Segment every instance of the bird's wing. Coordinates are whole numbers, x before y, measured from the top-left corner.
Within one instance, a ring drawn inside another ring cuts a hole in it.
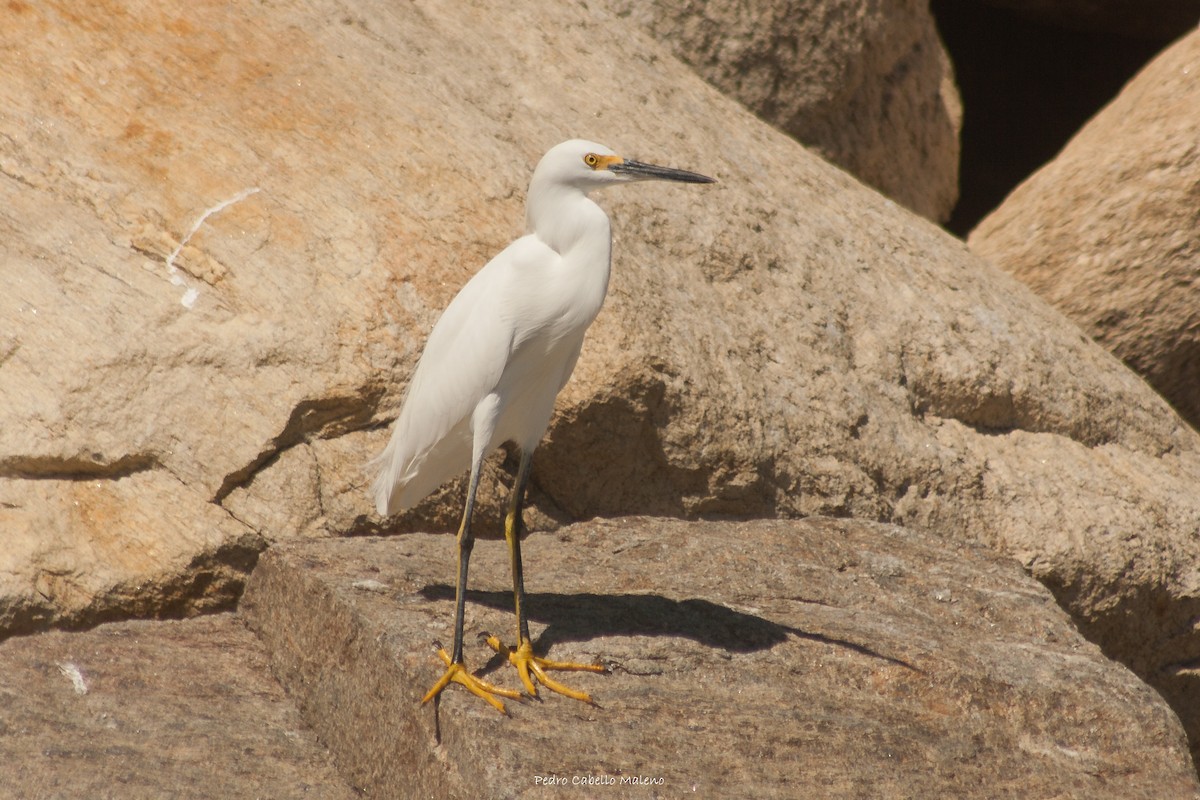
[[[386,450],[373,462],[378,471],[373,491],[381,516],[411,507],[447,480],[470,466],[471,442],[470,418],[478,403],[496,388],[507,364],[517,333],[517,321],[501,310],[511,305],[508,297],[524,283],[530,271],[542,268],[558,255],[533,236],[519,238],[489,262],[456,295],[433,328],[409,386],[407,396]]]

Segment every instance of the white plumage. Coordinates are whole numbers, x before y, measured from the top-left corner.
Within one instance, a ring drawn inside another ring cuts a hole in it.
[[[575,665],[549,661],[533,654],[525,608],[520,549],[523,502],[532,452],[546,431],[557,395],[574,370],[587,329],[601,308],[609,281],[611,248],[610,223],[604,211],[587,196],[589,191],[616,183],[653,179],[709,184],[712,179],[693,173],[625,160],[603,145],[574,139],[550,149],[534,170],[527,199],[527,234],[508,246],[481,269],[456,295],[430,333],[387,447],[375,461],[374,499],[381,517],[412,507],[443,483],[470,468],[466,505],[458,536],[459,554],[453,655],[439,652],[448,669],[424,700],[438,696],[449,682],[459,682],[503,712],[505,707],[494,695],[517,697],[517,693],[487,684],[463,668],[464,608],[469,556],[472,548],[471,517],[481,464],[486,455],[507,440],[521,449],[521,460],[505,525],[505,535],[512,557],[518,645],[509,649],[494,643],[517,667],[528,693],[537,694],[532,676],[555,691],[590,702],[590,696],[559,684],[544,673],[548,669],[603,670],[597,665]]]
[[[377,461],[379,471],[373,486],[377,509],[385,516],[410,507],[507,440],[531,452],[546,430],[557,394],[568,379],[579,356],[584,334],[603,304],[610,271],[610,230],[607,216],[585,193],[613,179],[572,180],[571,172],[594,173],[582,160],[589,153],[612,157],[612,151],[598,144],[573,139],[550,150],[535,169],[527,204],[527,232],[484,266],[453,299],[429,336],[389,444]]]

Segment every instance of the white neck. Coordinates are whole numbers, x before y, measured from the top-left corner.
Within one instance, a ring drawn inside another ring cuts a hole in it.
[[[563,256],[582,244],[590,255],[603,256],[604,267],[607,268],[611,246],[610,224],[606,213],[580,189],[556,183],[538,181],[536,174],[528,194],[526,220],[528,232],[536,235],[556,252]]]

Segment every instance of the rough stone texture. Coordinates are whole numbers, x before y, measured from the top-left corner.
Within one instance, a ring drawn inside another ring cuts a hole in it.
[[[328,752],[321,748],[269,671],[261,644],[232,613],[186,622],[130,622],[109,624],[85,633],[48,633],[0,643],[0,797],[24,800],[160,800],[164,798],[294,798],[346,800],[357,796],[334,770]]]
[[[180,614],[231,602],[259,548],[286,538],[375,530],[360,466],[380,448],[430,324],[465,280],[521,228],[523,189],[546,147],[572,135],[589,136],[630,155],[708,172],[722,181],[699,197],[674,185],[641,185],[599,196],[614,218],[616,260],[610,294],[533,467],[535,525],[606,514],[789,516],[824,514],[886,520],[984,542],[1014,555],[1056,594],[1092,638],[1163,692],[1200,742],[1200,439],[1142,381],[1021,284],[970,254],[964,245],[823,162],[709,86],[631,23],[600,5],[312,0],[305,4],[129,3],[9,5],[0,34],[0,247],[6,290],[0,293],[0,528],[7,533],[0,569],[0,630],[86,623],[118,613]],[[462,495],[452,485],[388,528],[453,527]],[[507,476],[491,464],[479,530],[492,525]],[[89,511],[87,492],[114,499]]]
[[[1081,637],[1047,591],[1007,558],[896,527],[855,521],[688,522],[627,518],[573,525],[526,541],[526,574],[533,636],[552,658],[608,663],[609,675],[571,675],[570,682],[593,693],[599,708],[550,694],[539,702],[509,703],[510,719],[455,686],[435,706],[419,706],[419,697],[441,672],[430,640],[450,641],[453,609],[454,539],[423,535],[296,543],[270,549],[251,578],[240,611],[267,642],[274,668],[354,782],[373,796],[502,797],[717,797],[1196,798],[1200,793],[1179,720],[1152,690]],[[511,586],[503,543],[476,546],[467,618],[468,663],[483,668],[491,651],[475,639],[484,630],[512,638]],[[504,686],[518,683],[510,666],[488,663],[488,677]],[[622,786],[621,778],[661,781],[658,785]],[[589,790],[571,782],[601,780]]]
[[[901,204],[936,222],[948,219],[958,197],[959,140],[963,113],[950,63],[926,0],[718,0],[701,3],[667,0],[651,3],[613,0],[613,8],[653,34],[699,74],[758,115]]]
[[[175,615],[213,610],[234,605],[262,542],[208,499],[164,470],[144,469],[125,474],[63,480],[0,479],[0,519],[4,545],[0,549],[0,586],[7,590],[0,604],[0,641],[9,632],[35,630],[55,621],[86,624],[138,615]]]
[[[1181,35],[1200,21],[1200,3],[1196,0],[982,0],[988,4],[1011,9],[1051,25],[1077,29],[1093,29],[1140,37],[1170,39]]]
[[[1200,239],[1200,151],[1195,134],[1200,125],[1200,32],[1191,33],[1154,60],[1047,165],[1022,184],[970,234],[970,247],[1027,283],[1143,376],[1195,426],[1200,427]]]

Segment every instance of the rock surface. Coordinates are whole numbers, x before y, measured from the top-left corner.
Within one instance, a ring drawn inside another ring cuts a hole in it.
[[[906,207],[937,222],[948,219],[958,197],[959,136],[963,112],[949,61],[926,0],[863,3],[857,0],[723,0],[701,3],[667,0],[650,3],[614,0],[612,8],[647,30],[707,80],[766,120]]]
[[[9,633],[33,631],[54,623],[89,624],[133,616],[195,613],[233,607],[261,547],[261,539],[202,494],[161,469],[143,469],[127,474],[84,473],[76,479],[0,479],[0,524],[5,542],[0,549],[0,641]]]
[[[1194,426],[1200,427],[1200,184],[1200,149],[1195,141],[1200,119],[1200,32],[1192,32],[1152,62],[1048,164],[1017,188],[970,236],[970,248],[1023,280],[1149,381]]]
[[[329,754],[318,743],[269,671],[261,643],[232,613],[190,621],[112,623],[84,633],[48,633],[0,643],[0,797],[24,800],[160,800],[164,798],[298,798],[342,800],[358,797],[334,769]]]
[[[1048,592],[1010,560],[896,527],[852,521],[710,523],[628,518],[579,524],[527,539],[525,554],[533,636],[552,658],[609,663],[608,675],[572,675],[567,681],[594,694],[598,708],[552,694],[537,702],[509,703],[509,719],[455,686],[435,705],[421,706],[418,699],[441,672],[430,641],[449,643],[453,610],[454,539],[428,535],[305,542],[270,549],[252,576],[240,610],[268,644],[274,668],[352,780],[372,796],[551,797],[573,792],[596,797],[984,797],[1196,798],[1200,793],[1179,721],[1153,691],[1082,638]],[[492,541],[475,547],[467,619],[467,661],[503,686],[517,684],[510,667],[487,662],[490,651],[474,637],[483,630],[512,637],[511,587],[504,544]]]
[[[428,329],[461,284],[521,229],[523,192],[536,159],[558,140],[584,134],[628,154],[714,174],[718,187],[636,186],[599,196],[614,218],[616,260],[610,293],[534,466],[534,524],[633,512],[691,517],[834,515],[886,520],[985,543],[1015,556],[1050,587],[1093,639],[1162,691],[1200,742],[1200,493],[1200,439],[1141,380],[1013,278],[991,268],[952,238],[818,159],[723,96],[605,5],[314,0],[300,5],[205,6],[131,1],[100,6],[11,3],[0,37],[0,238],[7,290],[0,297],[0,528],[15,531],[0,554],[0,631],[85,624],[120,614],[184,614],[232,604],[257,553],[271,541],[375,529],[361,466],[380,448]],[[387,528],[454,527],[461,495],[453,485]],[[479,529],[494,521],[508,475],[490,464]]]

